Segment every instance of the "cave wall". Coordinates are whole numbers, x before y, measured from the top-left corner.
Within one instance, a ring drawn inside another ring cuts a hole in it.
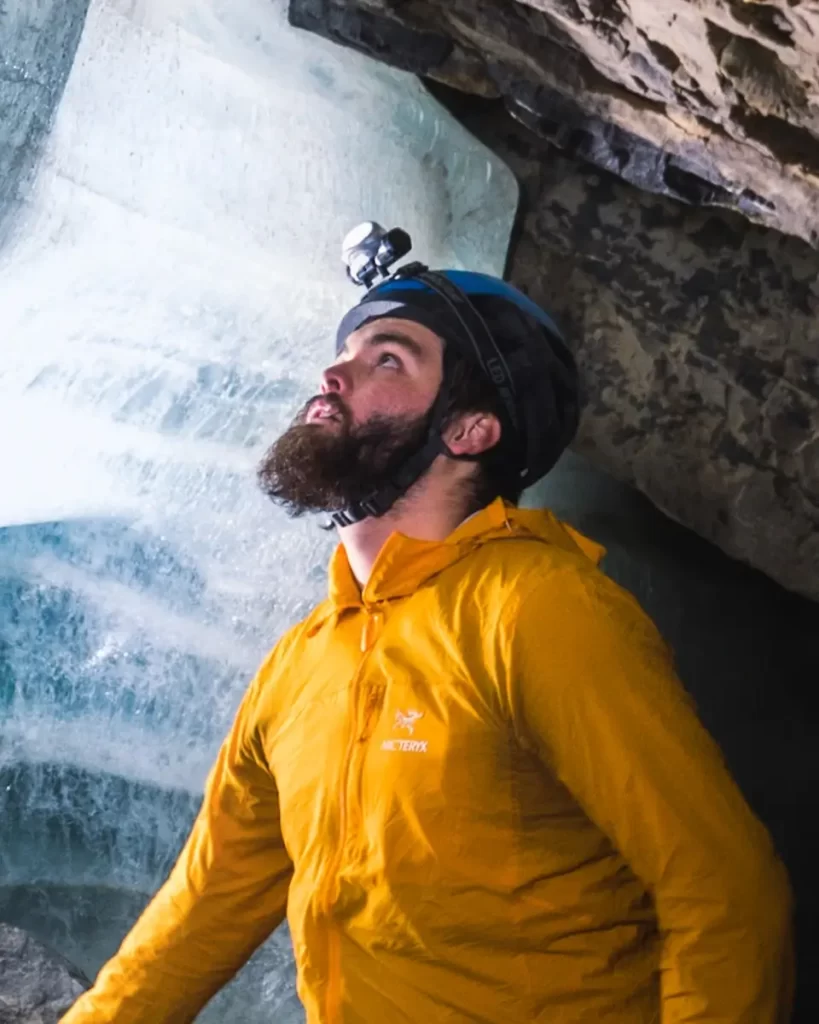
[[[511,280],[557,315],[575,344],[586,392],[586,405],[576,450],[619,479],[630,482],[668,514],[737,559],[757,567],[789,589],[819,599],[819,253],[797,239],[746,224],[740,217],[694,208],[634,189],[609,175],[578,166],[515,130],[499,147],[526,184],[527,203],[508,269]]]
[[[817,243],[819,239],[819,2],[807,0],[516,0],[290,0],[291,22],[370,55],[473,94],[502,98],[512,113],[565,150],[608,169],[640,187],[688,201],[737,209],[749,218]]]

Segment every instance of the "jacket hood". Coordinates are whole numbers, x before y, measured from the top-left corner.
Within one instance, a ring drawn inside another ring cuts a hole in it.
[[[377,558],[365,587],[361,589],[350,568],[344,547],[341,543],[334,552],[329,569],[329,598],[335,610],[372,604],[409,595],[434,576],[488,542],[529,537],[571,553],[580,553],[597,565],[605,554],[605,549],[556,517],[547,509],[524,509],[505,502],[499,498],[465,521],[443,541],[425,541],[408,537],[398,532],[392,534],[385,543]]]

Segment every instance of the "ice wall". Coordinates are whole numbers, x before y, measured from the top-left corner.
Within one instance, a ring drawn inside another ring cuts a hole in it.
[[[350,226],[367,216],[411,229],[418,253],[436,263],[502,269],[517,190],[510,173],[425,94],[417,81],[287,27],[283,3],[256,0],[99,0],[93,3],[33,182],[15,207],[0,260],[3,356],[0,372],[0,526],[0,549],[7,585],[3,629],[7,717],[3,731],[3,759],[54,760],[196,791],[251,668],[269,644],[321,594],[330,539],[310,523],[289,523],[257,494],[252,473],[258,455],[310,393],[329,352],[334,318],[356,297],[340,271],[339,241]],[[64,34],[54,31],[61,7],[11,0],[4,23],[29,40],[39,26],[64,53]],[[46,10],[37,26],[22,14]],[[82,4],[64,8],[75,19]]]
[[[5,0],[0,5],[0,724],[0,916],[30,926],[92,972],[115,947],[140,904],[161,880],[190,823],[207,769],[251,672],[278,635],[323,594],[331,538],[311,522],[290,522],[257,494],[253,470],[260,454],[310,393],[331,353],[334,321],[358,293],[345,281],[339,256],[341,238],[356,222],[371,218],[412,231],[416,254],[431,262],[499,272],[504,262],[518,192],[510,172],[427,96],[416,81],[288,27],[281,0]],[[276,937],[207,1019],[297,1019],[285,936]]]

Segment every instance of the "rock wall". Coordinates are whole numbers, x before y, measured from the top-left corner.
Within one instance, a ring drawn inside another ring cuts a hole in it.
[[[749,218],[819,244],[819,3],[814,0],[507,0],[290,0],[291,21],[393,64],[480,96],[503,97],[510,112],[566,151],[590,161],[644,188],[689,202],[734,208]]]
[[[88,979],[68,962],[42,945],[24,931],[0,922],[0,1024],[56,1024],[84,990],[90,987]]]
[[[662,510],[736,558],[759,568],[787,588],[819,600],[819,253],[800,240],[747,224],[740,216],[690,207],[644,192],[564,158],[505,114],[501,106],[461,100],[460,117],[511,164],[523,185],[523,214],[509,264],[509,278],[557,315],[576,344],[588,401],[575,449],[618,479],[635,485]],[[441,97],[458,106],[458,96]]]

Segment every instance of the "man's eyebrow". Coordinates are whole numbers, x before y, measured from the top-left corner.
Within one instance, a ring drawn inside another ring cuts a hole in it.
[[[424,349],[414,338],[402,332],[393,330],[376,332],[364,341],[365,347],[371,347],[383,344],[394,344],[404,348],[418,359],[422,359],[424,355]],[[341,352],[349,351],[346,340]]]

